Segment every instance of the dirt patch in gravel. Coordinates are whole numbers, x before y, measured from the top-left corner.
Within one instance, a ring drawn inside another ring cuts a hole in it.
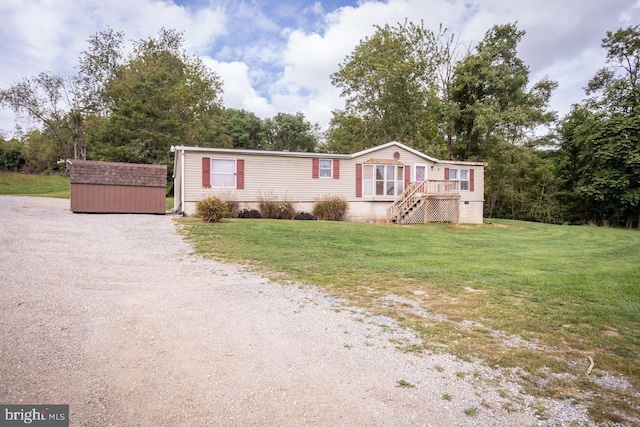
[[[0,276],[2,295],[0,303],[0,404],[69,404],[71,426],[246,425],[370,425],[511,426],[588,424],[585,408],[575,404],[538,399],[524,394],[513,375],[475,363],[464,362],[446,354],[413,354],[400,352],[392,343],[413,338],[410,333],[397,327],[390,319],[374,317],[308,287],[276,283],[242,267],[201,258],[181,239],[170,216],[136,215],[91,215],[70,213],[68,200],[0,196]]]

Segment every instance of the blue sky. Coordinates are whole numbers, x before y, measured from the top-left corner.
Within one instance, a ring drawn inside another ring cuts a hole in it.
[[[561,116],[584,97],[583,88],[598,69],[605,65],[605,55],[600,45],[605,32],[640,23],[640,0],[393,0],[379,1],[357,0],[69,0],[1,0],[0,5],[0,59],[0,88],[6,88],[24,78],[46,70],[70,75],[89,37],[108,27],[125,33],[127,39],[136,40],[155,36],[161,27],[184,31],[187,52],[200,56],[209,67],[220,75],[224,83],[224,106],[249,110],[264,118],[283,112],[290,113],[302,112],[311,121],[326,127],[333,111],[344,106],[338,90],[331,85],[329,77],[362,39],[373,33],[375,25],[394,24],[408,19],[436,30],[441,23],[460,38],[465,45],[474,46],[493,25],[516,22],[526,33],[518,53],[530,68],[532,84],[545,76],[560,82],[550,105]],[[0,129],[5,137],[12,136],[14,116],[10,111],[0,109]]]

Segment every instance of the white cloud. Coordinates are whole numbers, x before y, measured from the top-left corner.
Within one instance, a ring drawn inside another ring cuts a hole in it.
[[[0,47],[0,87],[5,88],[21,79],[45,71],[71,71],[90,36],[107,27],[123,31],[128,39],[153,38],[161,27],[184,31],[187,51],[204,57],[209,65],[222,76],[225,84],[224,102],[230,107],[247,109],[262,117],[269,117],[278,112],[303,112],[307,118],[326,127],[331,117],[331,110],[344,106],[338,90],[330,84],[330,76],[360,41],[374,32],[374,25],[394,24],[410,19],[436,31],[441,23],[469,46],[478,42],[493,25],[516,22],[526,33],[519,50],[520,57],[530,66],[532,83],[547,75],[561,84],[553,99],[554,107],[564,113],[572,103],[579,102],[583,96],[582,88],[599,68],[604,67],[604,55],[599,43],[607,32],[640,20],[640,0],[565,0],[536,0],[521,2],[506,0],[415,0],[359,1],[356,6],[345,6],[328,12],[322,2],[310,0],[295,10],[300,3],[212,0],[193,0],[192,5],[180,6],[168,0],[57,0],[41,1],[5,0],[0,3],[0,14],[3,18],[0,34],[3,43]],[[13,127],[4,110],[0,116],[0,128],[10,131]]]
[[[276,112],[266,99],[258,94],[254,89],[252,79],[250,78],[248,65],[242,62],[220,62],[207,58],[203,59],[204,64],[219,74],[224,84],[223,102],[226,107],[246,110],[254,113],[258,116],[264,118],[273,116]]]
[[[519,48],[519,55],[531,69],[531,84],[546,76],[559,82],[560,87],[552,99],[552,108],[565,115],[570,105],[580,101],[584,94],[582,88],[599,68],[604,65],[604,56],[599,48],[600,41],[607,30],[615,30],[618,24],[611,11],[618,10],[631,14],[638,20],[637,4],[633,7],[625,0],[614,0],[610,2],[571,0],[560,2],[553,0],[514,2],[507,0],[433,0],[427,3],[419,0],[390,0],[386,2],[363,2],[357,7],[345,7],[328,14],[323,32],[290,31],[283,56],[284,72],[273,92],[279,95],[272,97],[274,105],[283,108],[303,105],[308,109],[303,111],[308,117],[320,121],[324,127],[331,116],[325,109],[341,108],[343,102],[338,93],[330,84],[329,76],[362,39],[373,33],[373,25],[395,24],[407,18],[414,22],[423,21],[425,26],[436,31],[441,24],[460,37],[464,46],[473,46],[483,38],[486,31],[498,24],[517,23],[519,29],[525,30],[526,34]]]

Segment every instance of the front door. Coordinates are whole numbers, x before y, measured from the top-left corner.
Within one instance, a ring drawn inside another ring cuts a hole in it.
[[[421,164],[416,164],[414,168],[414,181],[416,184],[418,186],[425,182],[427,178],[427,165]],[[418,188],[417,193],[426,193],[426,189],[424,185],[419,189]]]

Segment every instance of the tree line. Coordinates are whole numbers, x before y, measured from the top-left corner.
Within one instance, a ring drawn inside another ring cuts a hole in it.
[[[89,48],[81,54],[75,75],[66,78],[52,73],[42,73],[0,91],[0,104],[13,110],[21,120],[34,125],[19,139],[0,143],[0,169],[52,170],[58,158],[78,158],[171,165],[170,145],[190,145],[268,150],[351,153],[394,140],[443,159],[487,162],[485,182],[485,216],[559,223],[591,223],[640,228],[640,124],[638,70],[640,59],[640,25],[607,32],[601,43],[607,53],[605,65],[585,86],[585,100],[575,105],[567,116],[559,119],[549,108],[549,100],[558,83],[548,78],[530,83],[529,68],[518,56],[518,46],[525,34],[516,24],[496,25],[472,48],[463,48],[456,37],[441,26],[436,32],[419,23],[407,22],[375,27],[375,33],[361,41],[331,76],[332,84],[341,90],[345,108],[333,111],[329,128],[323,133],[300,113],[261,119],[251,112],[222,106],[222,81],[216,73],[206,68],[200,59],[184,52],[182,33],[164,29],[154,38],[137,41],[131,54],[124,54],[124,34],[110,30],[99,32],[88,40]]]

